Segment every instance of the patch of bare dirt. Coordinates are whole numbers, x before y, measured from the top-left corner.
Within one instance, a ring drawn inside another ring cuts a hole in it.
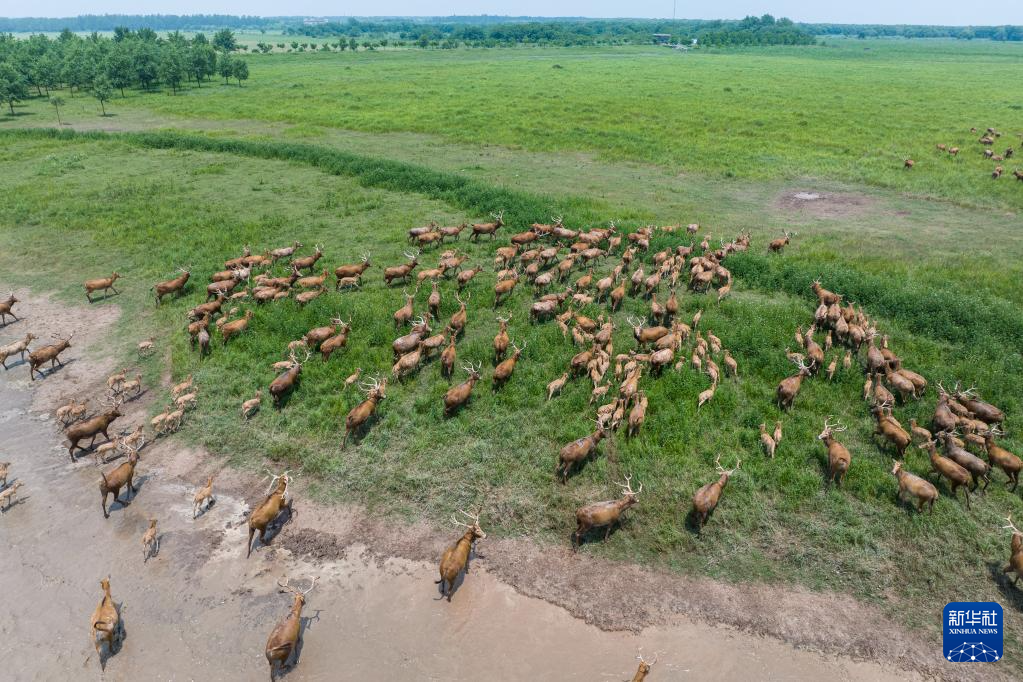
[[[876,199],[863,194],[831,192],[808,189],[786,190],[774,201],[775,209],[784,213],[795,213],[805,217],[831,219],[859,216],[869,212],[876,206]]]

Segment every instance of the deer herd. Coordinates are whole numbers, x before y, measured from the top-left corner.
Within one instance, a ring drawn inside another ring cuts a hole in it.
[[[435,359],[449,387],[443,395],[443,416],[451,419],[470,407],[488,359],[492,391],[502,391],[540,353],[511,330],[510,300],[522,290],[532,295],[528,314],[518,324],[556,325],[563,339],[575,347],[558,374],[537,393],[540,400],[556,401],[570,382],[587,382],[592,430],[561,447],[553,461],[553,480],[564,487],[624,425],[624,438],[638,437],[649,416],[670,415],[671,405],[655,399],[657,382],[668,372],[692,372],[705,386],[695,398],[696,410],[711,402],[724,382],[740,380],[737,355],[702,321],[703,308],[683,317],[680,303],[685,289],[720,304],[730,294],[734,277],[726,264],[730,255],[750,249],[749,232],[712,246],[710,236],[654,251],[652,244],[668,242],[679,226],[647,227],[621,234],[613,221],[605,229],[571,230],[557,217],[548,224],[534,223],[494,250],[493,312],[484,315],[468,287],[485,269],[460,250],[444,246],[469,228],[471,241],[493,242],[504,225],[504,213],[494,213],[492,222],[451,227],[432,224],[410,230],[403,262],[381,268],[384,287],[401,287],[400,305],[392,314],[394,334],[391,372],[359,369],[338,384],[340,393],[357,384],[364,396],[346,413],[341,448],[360,438],[380,414],[389,385],[401,387]],[[1005,413],[958,383],[950,390],[939,382],[931,431],[911,420],[908,429],[894,415],[894,406],[926,398],[930,382],[907,366],[865,311],[816,280],[809,291],[818,303],[811,319],[792,334],[798,348],[784,353],[797,370],[779,381],[774,400],[783,413],[797,408],[806,382],[833,381],[837,372],[863,367],[864,395],[880,446],[892,452],[898,499],[914,498],[919,510],[932,509],[940,494],[932,476],[943,479],[952,498],[962,489],[964,506],[970,507],[970,493],[989,486],[994,468],[1003,471],[1014,491],[1023,461],[998,442]],[[320,244],[307,256],[297,256],[303,244],[252,253],[248,246],[211,277],[204,301],[188,309],[182,324],[200,359],[214,352],[210,337],[219,333],[221,349],[242,335],[259,333],[256,307],[291,298],[301,307],[330,289],[330,267],[312,275],[325,253]],[[103,516],[108,517],[107,497],[126,505],[136,490],[133,480],[146,440],[143,428],[109,437],[123,404],[143,393],[142,377],[125,369],[109,377],[102,408],[94,413],[75,399],[57,409],[73,463],[77,452],[95,451],[97,462],[124,455],[124,461],[100,476]],[[362,333],[338,313],[318,326],[300,330],[272,365],[277,374],[265,388],[239,398],[241,419],[256,418],[266,393],[276,409],[285,409],[290,395],[301,387],[302,369],[317,352],[324,364],[347,349],[349,336]],[[594,529],[606,540],[627,511],[638,505],[644,484],[633,489],[632,474],[623,474],[620,496],[579,506],[570,545],[578,547]],[[258,531],[260,546],[292,516],[291,472],[272,474],[263,500],[248,514],[247,558]],[[444,552],[439,566],[441,595],[449,600],[477,542],[487,537],[480,525],[481,507],[451,519],[463,532]],[[272,677],[297,651],[302,608],[315,579],[304,592],[282,583],[295,597],[290,613],[274,629],[265,649]],[[841,442],[847,427],[828,415],[817,438],[825,449],[826,485],[840,488],[857,473],[851,449]],[[742,463],[726,470],[718,454],[705,483],[691,494],[691,518],[694,532],[701,533]],[[166,408],[149,420],[153,439],[175,432],[200,398],[191,375],[173,388]],[[32,379],[59,364],[74,334],[29,351],[29,335],[0,349],[0,364],[25,355]],[[104,596],[92,619],[94,642],[112,651],[121,630],[108,579],[102,581]],[[490,357],[462,357],[461,340],[483,315],[497,324]],[[357,261],[334,267],[333,291],[360,291],[372,261],[368,252]],[[187,293],[192,268],[180,267],[178,276],[152,286],[156,304]],[[781,453],[783,422],[759,424],[759,442],[769,462]],[[194,496],[193,519],[208,513],[215,501],[211,476]],[[1023,571],[1023,535],[1012,526],[1012,557],[1005,572]],[[116,273],[84,282],[87,298],[115,289]],[[143,538],[144,559],[160,552],[155,518]],[[445,282],[453,281],[455,308],[445,322],[440,312]],[[909,453],[926,451],[932,471],[915,473]],[[9,502],[20,484],[6,485],[7,466],[0,464],[1,500]],[[769,242],[767,252],[777,254],[788,248],[793,232]],[[627,298],[645,313],[615,319]],[[435,268],[420,267],[424,249],[439,251]],[[14,294],[0,304],[0,321],[13,316]],[[140,359],[157,350],[156,337],[138,344]],[[614,349],[618,329],[632,332],[627,348]],[[642,660],[635,679],[643,679],[652,664]],[[423,284],[429,284],[425,307],[418,307]],[[272,272],[282,262],[288,265],[284,275]],[[690,224],[685,233],[695,236],[700,226]],[[593,317],[593,305],[604,307]]]

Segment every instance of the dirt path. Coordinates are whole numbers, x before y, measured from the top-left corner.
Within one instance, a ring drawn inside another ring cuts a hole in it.
[[[270,547],[261,547],[246,560],[244,514],[263,489],[253,476],[224,467],[222,461],[169,440],[144,448],[138,472],[139,496],[128,506],[113,504],[109,520],[102,517],[97,486],[99,473],[88,457],[72,465],[48,410],[69,392],[95,395],[108,367],[88,356],[88,347],[118,315],[112,305],[70,310],[39,296],[25,295],[26,320],[0,330],[0,343],[30,330],[55,331],[75,321],[90,332],[78,334],[65,368],[31,384],[24,364],[0,373],[0,459],[12,461],[12,477],[25,482],[21,500],[0,517],[0,566],[6,602],[0,626],[6,680],[66,679],[70,673],[102,676],[88,633],[89,618],[100,597],[99,579],[109,574],[127,631],[123,647],[107,664],[105,680],[183,679],[254,680],[267,677],[263,648],[272,625],[287,612],[291,600],[275,587],[278,576],[321,576],[307,606],[303,653],[289,680],[369,680],[618,680],[632,676],[637,651],[660,656],[650,680],[912,680],[924,677],[895,667],[798,649],[780,640],[690,620],[678,595],[689,587],[682,579],[625,567],[606,566],[535,547],[523,540],[488,540],[451,604],[437,600],[435,560],[446,538],[427,528],[395,528],[369,522],[357,510],[325,509],[304,501],[296,489],[298,514]],[[749,611],[747,628],[777,629],[766,614],[776,608],[785,621],[786,598],[752,587],[753,601],[742,602],[734,588],[703,581],[705,603]],[[791,618],[792,641],[813,643],[806,633],[834,626],[840,633],[858,624],[848,613],[821,614],[821,598],[792,592],[786,600],[806,602],[805,613]],[[191,497],[197,482],[217,471],[217,504],[197,521],[191,518]],[[144,565],[140,540],[149,518],[160,519],[161,553]],[[123,428],[143,420],[142,404],[135,404],[126,416]],[[659,623],[637,631],[607,630],[631,624]],[[849,641],[849,651],[858,651],[871,632]],[[907,651],[892,651],[890,660],[903,660]],[[602,584],[587,573],[609,574]],[[574,596],[554,600],[551,590]],[[897,639],[893,646],[908,647],[910,640]],[[690,603],[691,614],[708,617]],[[669,591],[669,578],[680,586]]]

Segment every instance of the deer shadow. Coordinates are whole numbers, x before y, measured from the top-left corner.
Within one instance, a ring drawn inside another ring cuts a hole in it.
[[[1023,591],[1018,587],[1013,584],[1013,580],[1009,578],[1008,574],[1003,572],[1003,565],[995,562],[987,562],[986,564],[991,579],[1001,593],[1005,600],[1009,602],[1016,611],[1023,612]]]
[[[313,621],[319,621],[322,609],[316,609],[313,616],[307,616],[303,615],[300,620],[300,627],[295,649],[290,658],[290,663],[281,669],[277,679],[287,676],[299,663],[304,645],[304,637],[307,630],[311,629]]]
[[[7,358],[4,369],[8,371],[10,370],[28,363],[27,359],[23,357],[20,357],[15,360],[10,359],[12,358]],[[13,363],[9,365],[6,365],[7,360]]]
[[[114,602],[114,606],[118,616],[118,621],[114,635],[109,645],[101,645],[98,653],[101,670],[105,672],[105,668],[110,658],[118,654],[122,648],[123,642],[127,636],[124,620],[124,614],[125,610],[122,602],[120,603]]]
[[[107,508],[108,514],[116,509],[124,509],[130,506],[151,476],[148,474],[133,478],[134,493],[125,485],[121,492]]]
[[[144,388],[136,393],[134,393],[129,396],[125,396],[123,402],[126,403],[131,403],[146,395],[150,392],[149,389]],[[121,395],[124,396],[123,392]]]
[[[592,527],[576,539],[577,535],[574,531],[570,536],[570,541],[574,542],[574,548],[577,549],[587,542],[590,537],[594,535],[599,536],[599,542],[603,542],[609,539],[620,530],[623,524],[628,520],[623,518],[607,526],[596,526]]]
[[[451,599],[460,588],[464,582],[475,560],[486,558],[477,552],[474,544],[467,558],[465,568],[457,574],[453,583],[446,596],[444,593],[444,584],[443,580],[437,582],[437,588],[440,594],[434,601],[442,601],[446,599],[450,602]]]
[[[29,371],[33,373],[33,376],[38,376],[39,380],[44,380],[55,373],[78,360],[75,358],[71,358],[63,362],[53,365],[46,369],[38,368]]]
[[[691,506],[684,520],[684,528],[697,537],[697,539],[702,538],[702,528],[711,520],[716,509],[708,512],[706,517],[703,522],[702,527],[699,521],[699,515],[695,508]]]
[[[295,511],[290,504],[283,507],[276,517],[267,526],[261,542],[259,540],[257,535],[257,542],[265,546],[270,546],[279,535],[283,529],[295,516]]]
[[[204,517],[207,513],[216,503],[216,498],[211,496],[204,506],[200,507],[199,512],[194,517],[194,519],[198,519]]]
[[[17,318],[13,318],[9,313],[7,317],[12,317],[11,321],[3,321],[0,325],[0,329],[5,329],[11,325],[24,320],[24,317]]]
[[[102,302],[112,297],[121,295],[121,292],[117,291],[112,292],[114,293],[105,293],[101,296],[97,297],[95,296],[87,297],[89,304],[93,303]]]

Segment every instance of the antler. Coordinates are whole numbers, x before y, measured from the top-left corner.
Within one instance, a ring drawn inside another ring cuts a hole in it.
[[[728,470],[724,469],[720,464],[720,454],[717,454],[715,461],[715,465],[716,469],[720,474],[728,476],[734,475],[732,474],[739,469],[741,464],[741,459],[738,459],[735,468]]]
[[[470,528],[479,525],[479,518],[480,514],[478,511],[475,515],[460,509],[458,511],[472,521],[472,524],[468,524],[458,521],[456,517],[453,514],[451,521],[457,525],[466,527]]]
[[[619,487],[623,488],[623,495],[632,496],[637,496],[641,493],[643,488],[643,484],[641,483],[638,491],[633,491],[631,488],[631,481],[632,475],[627,475],[629,476],[625,476],[625,483],[616,483]]]
[[[1015,533],[1022,533],[1014,525],[1011,521],[1011,514],[1005,518],[1009,525],[1001,527],[1004,529],[1011,529]]]
[[[658,655],[655,651],[655,655],[652,661],[646,661],[642,655],[641,650],[637,657],[637,659],[643,664],[651,668],[657,661],[658,659]]]

